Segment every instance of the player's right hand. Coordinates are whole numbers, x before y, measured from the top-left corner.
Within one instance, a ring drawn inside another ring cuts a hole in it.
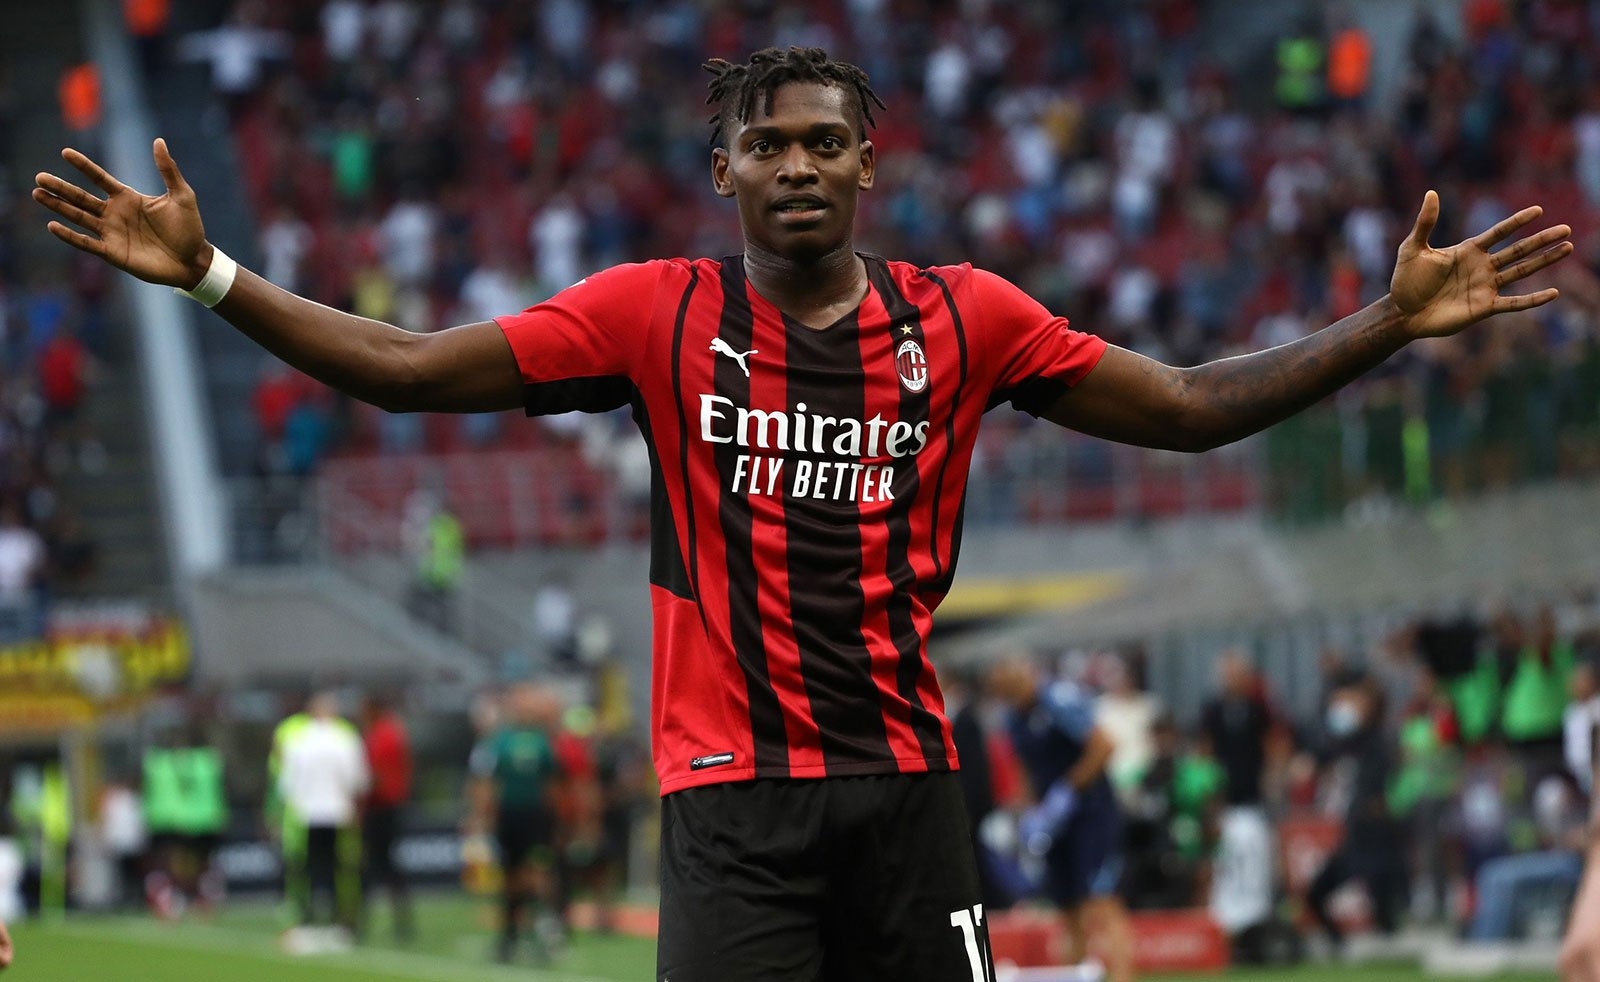
[[[154,142],[154,159],[167,190],[159,196],[147,196],[122,183],[85,155],[68,147],[61,156],[104,193],[104,198],[48,172],[37,174],[33,200],[84,231],[77,230],[60,221],[49,221],[48,230],[61,240],[147,282],[187,289],[195,287],[210,265],[212,249],[206,238],[194,191],[183,178],[163,139]]]

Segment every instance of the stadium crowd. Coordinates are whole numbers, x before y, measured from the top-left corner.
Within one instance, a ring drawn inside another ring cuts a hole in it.
[[[0,645],[43,635],[53,592],[80,580],[93,567],[94,549],[73,506],[61,493],[60,478],[70,472],[94,474],[104,470],[105,455],[86,416],[96,369],[107,335],[109,277],[91,265],[75,262],[70,269],[46,269],[25,264],[20,254],[14,216],[0,207]],[[7,159],[7,109],[0,97],[0,170]]]
[[[1443,926],[1472,942],[1557,937],[1579,881],[1600,720],[1600,611],[1591,598],[1561,607],[1412,622],[1360,657],[1332,650],[1323,656],[1321,705],[1313,718],[1293,718],[1275,700],[1272,685],[1242,649],[1220,653],[1216,690],[1193,720],[1177,720],[1141,684],[1142,660],[1136,652],[1070,653],[1038,664],[1046,679],[1066,679],[1093,701],[1096,725],[1113,745],[1106,769],[1122,811],[1125,859],[1119,893],[1133,910],[1205,906],[1234,937],[1236,958],[1267,957],[1264,938],[1288,923],[1319,929],[1336,945],[1353,926],[1393,935],[1403,923]],[[980,828],[995,815],[1025,814],[1029,800],[1005,732],[971,680],[954,685],[954,721],[959,735],[968,711],[984,724],[986,738],[963,749],[964,771],[982,768],[988,781],[969,791],[969,805]],[[1006,855],[1024,852],[1002,822],[981,838],[995,870],[1007,869]],[[1003,874],[990,879],[992,908],[1005,908],[1028,881]],[[1337,890],[1352,879],[1364,886],[1365,906],[1335,899]]]
[[[1424,500],[1488,484],[1599,468],[1600,241],[1590,234],[1600,202],[1600,91],[1593,46],[1600,6],[1584,0],[1473,0],[1449,26],[1424,11],[1413,24],[1395,98],[1376,100],[1372,39],[1337,11],[1288,32],[1265,55],[1232,68],[1208,60],[1198,40],[1210,8],[1200,0],[1061,4],[843,1],[804,5],[462,0],[431,6],[408,0],[239,0],[224,25],[175,45],[182,56],[211,59],[215,86],[230,108],[245,189],[257,215],[265,275],[310,296],[422,332],[519,309],[608,264],[657,256],[719,254],[732,244],[732,215],[707,181],[700,60],[773,43],[818,44],[860,61],[889,105],[872,137],[883,157],[881,190],[863,198],[867,249],[924,264],[966,259],[1006,275],[1089,332],[1183,365],[1293,339],[1385,292],[1394,247],[1429,185],[1444,195],[1440,241],[1484,226],[1514,201],[1535,200],[1575,228],[1584,263],[1565,266],[1565,303],[1448,341],[1414,347],[1335,402],[1277,433],[1270,452],[1272,500],[1289,515],[1320,515],[1371,492]],[[573,423],[502,427],[495,417],[437,420],[384,416],[334,402],[309,383],[266,370],[256,408],[269,461],[306,474],[329,449],[396,452],[535,443],[572,435]],[[978,471],[1001,487],[1040,473],[1103,471],[1107,451],[1057,437],[1034,439],[1030,419],[1001,413],[986,429]],[[588,441],[603,468],[626,469],[621,419]]]
[[[1232,937],[1236,960],[1293,958],[1304,937],[1425,925],[1474,942],[1557,936],[1578,881],[1600,709],[1600,608],[1591,596],[1550,607],[1409,622],[1369,653],[1327,652],[1315,715],[1290,715],[1245,650],[1218,652],[1215,687],[1198,712],[1179,718],[1145,687],[1139,651],[1061,652],[1031,659],[1043,682],[1068,680],[1110,743],[1102,769],[1121,816],[1112,824],[1122,861],[1103,889],[1131,911],[1207,908]],[[472,759],[439,762],[438,721],[424,723],[410,703],[368,699],[349,723],[355,704],[329,691],[287,706],[264,759],[238,756],[252,744],[206,715],[206,699],[190,700],[194,723],[144,747],[136,773],[106,782],[92,823],[50,832],[49,783],[14,783],[6,812],[20,843],[70,834],[72,904],[90,906],[116,898],[169,919],[218,904],[227,891],[217,847],[267,837],[281,852],[282,885],[299,931],[284,943],[316,951],[369,927],[380,887],[390,895],[393,928],[402,939],[415,931],[399,844],[408,834],[456,826],[463,839],[458,882],[501,905],[499,957],[515,958],[524,940],[546,955],[557,952],[576,899],[599,901],[598,924],[614,923],[614,900],[630,866],[652,862],[635,830],[655,813],[648,757],[626,726],[584,700],[565,697],[559,675],[484,693],[456,729],[471,729]],[[998,672],[999,659],[944,673],[968,802],[983,855],[988,910],[1046,902],[1028,831],[1037,796]],[[27,849],[29,907],[49,897],[51,870],[37,866],[48,850]],[[86,866],[106,862],[112,882],[94,891]],[[1337,891],[1351,879],[1365,888],[1348,897]]]

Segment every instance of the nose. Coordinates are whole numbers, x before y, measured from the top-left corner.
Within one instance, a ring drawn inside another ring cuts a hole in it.
[[[811,183],[817,180],[818,172],[814,161],[807,147],[797,141],[787,149],[780,161],[777,175],[780,183],[797,184]]]

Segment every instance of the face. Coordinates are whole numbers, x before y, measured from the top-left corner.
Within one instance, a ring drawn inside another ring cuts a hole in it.
[[[1026,662],[1017,658],[1009,658],[998,663],[991,669],[988,680],[990,693],[997,698],[1013,706],[1025,706],[1033,702],[1037,693],[1037,682],[1032,667]]]
[[[853,96],[840,87],[810,83],[788,83],[775,90],[771,114],[764,113],[763,99],[758,97],[750,118],[729,134],[728,147],[713,152],[713,182],[719,196],[736,198],[745,241],[762,249],[793,260],[811,260],[850,243],[859,192],[873,186],[874,152],[871,142],[859,139],[860,122]]]

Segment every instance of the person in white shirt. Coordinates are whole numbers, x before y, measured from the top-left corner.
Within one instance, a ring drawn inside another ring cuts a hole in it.
[[[310,888],[301,898],[301,920],[306,926],[315,922],[318,894],[324,892],[332,897],[335,923],[353,931],[357,922],[360,900],[359,862],[360,858],[359,801],[371,782],[363,745],[357,728],[338,715],[338,699],[334,693],[322,692],[312,697],[307,708],[308,720],[284,742],[278,785],[286,804],[306,826],[306,865]]]
[[[1595,795],[1593,748],[1595,729],[1600,723],[1600,680],[1593,665],[1584,663],[1574,667],[1568,683],[1571,700],[1564,712],[1563,722],[1565,762],[1569,772],[1586,795]]]

